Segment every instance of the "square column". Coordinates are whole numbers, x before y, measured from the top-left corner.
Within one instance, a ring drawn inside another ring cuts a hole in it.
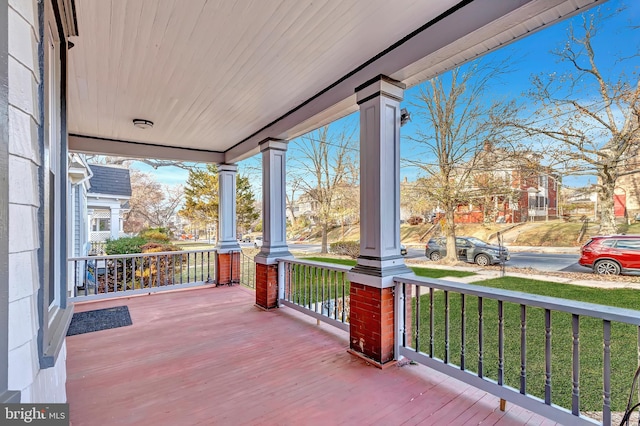
[[[120,215],[120,208],[116,207],[110,207],[110,238],[113,240],[118,239],[120,235],[121,226]]]
[[[237,166],[233,164],[220,164],[218,167],[218,189],[219,201],[218,218],[217,241],[216,248],[217,252],[216,263],[216,276],[215,281],[217,285],[231,284],[239,282],[240,261],[240,248],[236,236],[236,188]]]
[[[395,315],[393,288],[393,276],[412,272],[405,264],[400,252],[400,107],[405,85],[385,76],[379,76],[356,88],[357,99],[360,109],[360,165],[361,169],[360,184],[360,255],[355,266],[347,275],[351,282],[350,341],[350,351],[380,366],[394,359]]]
[[[262,308],[269,309],[277,307],[277,298],[278,292],[277,285],[278,267],[276,258],[291,257],[286,240],[286,158],[287,142],[282,140],[267,139],[259,144],[262,154],[263,176],[262,185],[263,244],[259,253],[255,256],[256,268],[256,304]]]

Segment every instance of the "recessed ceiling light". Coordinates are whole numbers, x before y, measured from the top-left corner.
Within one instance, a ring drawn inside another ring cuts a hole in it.
[[[153,127],[154,123],[151,121],[143,119],[133,119],[133,123],[135,127],[142,129],[148,129]]]

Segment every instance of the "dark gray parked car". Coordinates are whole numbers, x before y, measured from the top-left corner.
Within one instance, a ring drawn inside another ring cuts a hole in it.
[[[510,256],[508,248],[491,245],[481,240],[474,237],[456,237],[456,244],[457,256],[459,260],[484,266],[510,260]],[[438,237],[430,239],[426,246],[425,254],[427,258],[436,261],[446,256],[446,237]]]

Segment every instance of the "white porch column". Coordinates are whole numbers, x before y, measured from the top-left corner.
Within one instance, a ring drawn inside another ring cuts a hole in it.
[[[236,215],[236,188],[237,166],[233,164],[220,164],[218,167],[218,185],[219,201],[218,220],[217,241],[216,248],[219,253],[225,253],[231,250],[238,251],[240,247],[237,240]]]
[[[405,86],[401,83],[384,76],[379,76],[356,88],[357,99],[360,109],[360,166],[361,170],[360,183],[360,255],[355,266],[349,274],[349,279],[354,282],[377,288],[387,288],[393,286],[392,276],[411,272],[406,266],[400,252],[400,106]]]
[[[286,239],[286,159],[287,141],[268,139],[260,143],[262,155],[263,174],[262,187],[263,245],[260,252],[255,258],[256,263],[267,264],[276,264],[275,258],[290,256]]]
[[[111,240],[120,238],[119,237],[121,223],[120,225],[120,207],[110,207],[110,228]]]

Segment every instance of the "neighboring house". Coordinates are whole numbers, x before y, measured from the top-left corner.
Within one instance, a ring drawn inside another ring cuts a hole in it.
[[[618,178],[614,192],[614,211],[617,218],[627,217],[630,218],[636,218],[640,213],[640,172],[636,172]],[[622,166],[625,171],[633,171],[639,168],[638,156],[640,155],[640,143],[637,143],[635,147],[631,149],[627,159]]]
[[[70,243],[69,252],[69,257],[78,257],[88,255],[89,229],[89,222],[87,213],[88,193],[91,186],[90,180],[92,177],[92,171],[83,154],[74,153],[69,155],[69,165],[68,170],[69,180],[68,184],[69,202],[68,209],[70,222],[69,231],[69,239]]]
[[[125,235],[123,231],[124,215],[129,210],[129,201],[132,193],[129,170],[123,167],[89,164],[92,174],[90,181],[90,187],[87,194],[87,210],[89,229],[88,242],[93,243],[100,243],[110,239],[116,239]]]
[[[334,220],[336,225],[348,225],[358,222],[359,190],[359,185],[342,184],[333,190],[332,211],[334,214]],[[297,199],[287,206],[286,215],[287,219],[291,221],[292,217],[291,209],[293,209],[296,219],[304,217],[312,224],[316,224],[320,215],[321,205],[317,198],[317,190],[313,189],[300,195]]]
[[[68,155],[68,181],[67,186],[68,196],[67,213],[69,224],[67,231],[68,253],[68,258],[87,256],[90,250],[89,239],[89,232],[87,212],[87,196],[90,186],[91,170],[83,154],[73,153]],[[82,282],[83,278],[80,272],[76,270],[77,277],[73,279],[68,280],[67,291],[70,297],[73,293],[74,282]],[[70,262],[67,266],[67,273],[69,277],[73,277],[74,273],[73,266]]]
[[[598,196],[596,185],[589,184],[588,186],[576,188],[564,187],[562,197],[567,206],[567,210],[563,213],[567,213],[577,215],[583,215],[588,217],[597,218]]]
[[[484,223],[486,215],[491,215],[490,222],[515,223],[530,221],[553,219],[558,218],[558,192],[560,184],[558,177],[552,173],[538,172],[532,175],[527,171],[515,169],[505,171],[509,177],[509,185],[502,191],[498,191],[492,194],[480,195],[471,198],[469,204],[459,204],[455,219],[461,223]]]
[[[313,224],[315,215],[316,217],[318,206],[318,202],[313,199],[310,195],[305,193],[301,195],[295,200],[290,203],[293,205],[287,205],[286,216],[289,221],[292,221],[293,217],[291,211],[292,209],[295,213],[296,219],[303,217],[308,218]]]
[[[474,167],[478,170],[472,174],[471,180],[475,184],[469,187],[468,203],[460,204],[456,213],[456,220],[462,223],[480,223],[484,221],[510,223],[550,219],[558,217],[558,193],[560,185],[559,178],[550,167],[542,166],[538,158],[530,153],[523,153],[518,157],[508,156],[499,149],[493,149],[490,144],[485,144],[485,149],[479,154],[480,158],[475,163]]]

